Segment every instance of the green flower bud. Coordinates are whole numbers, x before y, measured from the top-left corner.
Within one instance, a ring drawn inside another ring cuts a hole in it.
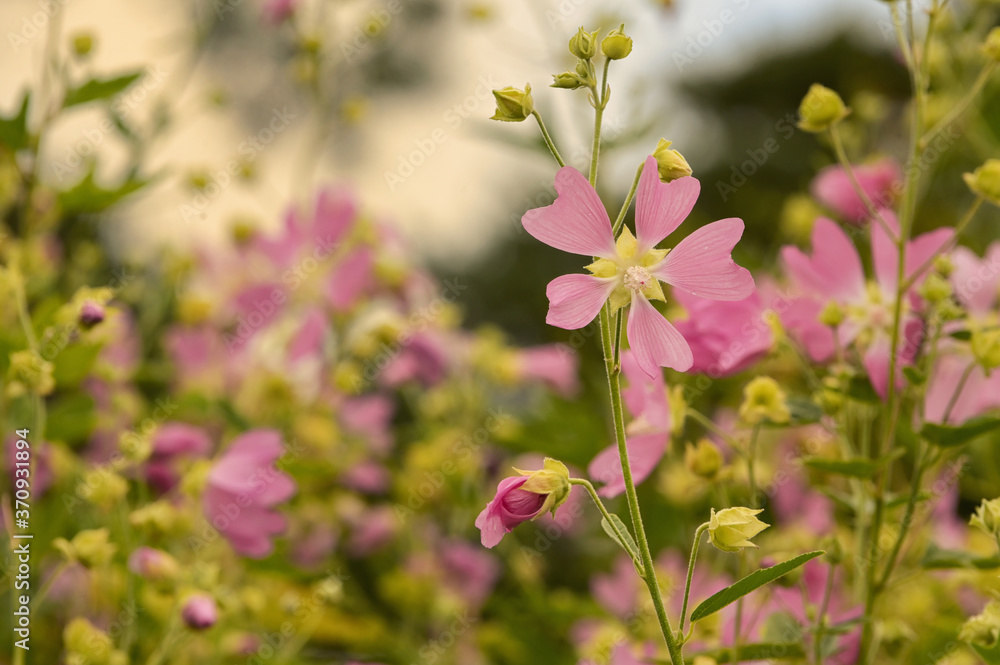
[[[122,476],[106,469],[97,469],[87,475],[77,487],[76,493],[100,508],[109,509],[119,502],[128,492],[128,483]]]
[[[680,152],[675,149],[671,149],[672,142],[661,137],[652,155],[656,159],[659,176],[662,182],[670,182],[681,177],[690,176],[692,173],[692,169]]]
[[[983,368],[988,373],[1000,366],[1000,330],[999,328],[973,330],[970,344],[972,352],[976,360]]]
[[[542,470],[526,471],[516,469],[521,475],[528,476],[528,479],[519,489],[538,494],[546,495],[545,501],[535,517],[551,511],[554,515],[555,510],[565,502],[568,497],[571,488],[568,469],[563,463],[553,459],[545,458]]]
[[[930,303],[936,304],[944,301],[951,296],[953,289],[951,283],[936,273],[932,272],[925,279],[919,289],[919,295]]]
[[[1000,27],[994,27],[988,34],[982,48],[983,52],[990,58],[996,61],[1000,61]]]
[[[770,526],[755,517],[763,510],[754,510],[743,507],[734,507],[721,510],[717,513],[712,508],[708,528],[710,540],[714,546],[723,551],[730,552],[735,552],[745,548],[758,547],[749,540]]]
[[[525,89],[521,90],[511,87],[492,91],[498,107],[491,119],[500,121],[513,122],[521,122],[531,115],[533,108],[533,100],[530,93],[531,89],[529,84],[526,84]]]
[[[976,194],[996,205],[1000,206],[1000,159],[989,159],[972,173],[963,174],[963,178],[970,189]]]
[[[23,350],[12,353],[9,360],[7,394],[12,397],[22,395],[27,393],[42,396],[48,395],[54,390],[53,365],[34,350]]]
[[[597,42],[596,38],[599,31],[595,31],[591,33],[586,32],[583,27],[580,27],[577,34],[572,37],[569,42],[569,50],[574,56],[583,60],[589,60],[596,55],[597,46]]]
[[[787,423],[790,418],[790,412],[786,400],[786,395],[774,379],[766,376],[759,376],[750,381],[744,388],[744,400],[739,409],[739,416],[748,424],[755,425],[767,420],[776,423]]]
[[[813,84],[801,102],[799,109],[800,120],[798,125],[802,130],[815,133],[821,132],[836,124],[848,115],[850,111],[836,92],[819,84]]]
[[[631,53],[633,45],[632,39],[624,34],[624,23],[619,28],[611,31],[601,42],[601,49],[604,56],[611,60],[616,60],[623,59]]]
[[[970,520],[970,526],[978,528],[988,535],[995,538],[1000,534],[1000,498],[996,498],[991,500],[983,500]]]
[[[708,438],[702,438],[695,444],[688,443],[685,448],[685,465],[692,473],[706,479],[712,479],[717,475],[723,464],[723,457],[718,448]]]
[[[840,304],[835,301],[831,301],[823,308],[818,317],[819,322],[826,326],[833,327],[839,326],[844,320],[845,314]]]
[[[934,272],[943,277],[946,278],[950,277],[954,271],[955,265],[949,256],[945,254],[940,254],[935,259],[933,263],[933,268]]]
[[[117,547],[108,541],[109,532],[107,528],[100,529],[84,530],[77,533],[70,542],[63,538],[58,538],[53,541],[53,546],[63,554],[67,561],[78,562],[88,568],[103,565],[110,561]]]
[[[585,84],[583,80],[576,73],[567,71],[553,76],[554,80],[550,87],[556,88],[573,90],[584,86]]]
[[[82,59],[92,53],[94,45],[94,38],[92,34],[84,32],[76,34],[71,41],[72,52],[75,56]]]
[[[67,653],[67,665],[125,665],[127,659],[124,653],[114,649],[112,640],[107,633],[99,629],[84,618],[75,618],[68,623],[63,632],[64,647]]]
[[[1000,643],[1000,601],[994,600],[989,602],[981,613],[968,619],[960,629],[958,638],[966,642],[991,649]]]

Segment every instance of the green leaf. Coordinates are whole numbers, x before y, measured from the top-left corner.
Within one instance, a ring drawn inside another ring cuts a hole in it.
[[[1000,665],[1000,643],[989,648],[975,644],[970,644],[970,645],[984,661],[988,665]]]
[[[932,423],[925,424],[919,434],[929,442],[935,445],[943,447],[952,447],[961,445],[992,431],[1000,428],[1000,418],[993,416],[984,416],[969,420],[962,424],[955,426]]]
[[[104,99],[109,99],[122,92],[143,75],[142,70],[111,78],[92,78],[80,86],[69,90],[66,95],[63,102],[63,108],[74,106]]]
[[[130,194],[145,186],[150,181],[137,179],[131,174],[117,189],[104,189],[94,181],[95,163],[91,163],[90,167],[82,179],[72,189],[58,193],[59,202],[64,212],[68,214],[91,214],[100,212],[110,207]]]
[[[950,337],[957,340],[964,341],[970,341],[972,336],[971,331],[966,329],[958,330],[950,333]]]
[[[54,400],[50,406],[46,423],[45,439],[72,443],[83,441],[91,432],[96,423],[95,405],[93,399],[86,394],[74,393]]]
[[[639,549],[631,534],[625,524],[618,516],[613,513],[609,513],[613,522],[624,538],[625,542],[621,541],[615,531],[605,518],[602,518],[601,524],[604,531],[628,553],[635,562],[640,562]]]
[[[824,551],[812,551],[771,567],[758,570],[743,578],[734,584],[721,590],[704,601],[692,612],[691,618],[692,623],[713,614],[760,587],[773,581],[811,560],[825,553]]]
[[[806,657],[806,653],[801,644],[776,642],[774,643],[756,643],[739,646],[738,654],[734,654],[735,649],[727,648],[695,654],[695,656],[707,656],[719,664],[765,660],[799,660]]]
[[[75,388],[89,372],[94,363],[102,345],[92,344],[75,344],[66,347],[55,357],[53,365],[53,376],[58,386],[65,388]]]
[[[983,557],[967,552],[941,549],[932,544],[928,549],[921,562],[924,568],[931,569],[975,569],[986,570],[1000,568],[1000,556]]]
[[[790,414],[790,424],[794,425],[809,424],[818,422],[821,418],[823,414],[821,407],[808,399],[798,398],[788,398],[787,403]]]
[[[914,385],[922,385],[926,380],[926,375],[918,368],[912,365],[908,365],[903,368],[903,372],[909,384]]]
[[[29,138],[27,127],[27,116],[30,98],[30,91],[24,91],[18,114],[8,119],[0,117],[0,145],[14,151],[27,147]]]
[[[875,404],[881,404],[882,400],[878,396],[867,377],[863,376],[855,376],[850,379],[846,392],[847,396],[857,401]]]
[[[827,473],[865,479],[870,478],[875,475],[885,462],[863,458],[856,458],[844,460],[839,460],[817,457],[809,457],[804,459],[804,463],[810,468]]]

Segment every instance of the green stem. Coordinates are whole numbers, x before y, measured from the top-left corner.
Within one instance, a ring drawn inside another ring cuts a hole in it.
[[[566,165],[554,143],[545,125],[541,116],[537,110],[533,110],[532,113],[536,120],[540,129],[543,139],[550,152],[560,167],[567,166]]]
[[[597,170],[598,166],[600,147],[603,113],[608,101],[607,75],[610,63],[610,59],[606,59],[604,63],[600,92],[593,87],[591,88],[595,105],[595,119],[590,169],[589,176],[589,181],[592,187],[596,187]]]
[[[36,609],[44,601],[51,589],[54,583],[68,567],[69,563],[64,561],[54,570],[40,590],[32,600],[32,610]]]
[[[756,509],[758,507],[757,500],[757,487],[755,475],[755,460],[757,443],[761,426],[758,422],[753,428],[748,448],[748,457],[747,461],[749,481],[751,506]]]
[[[644,164],[640,164],[637,170],[632,184],[627,196],[613,225],[613,237],[617,236],[624,222],[625,217],[636,192]]]
[[[876,586],[878,592],[883,591],[891,576],[906,537],[912,523],[917,500],[920,490],[922,479],[927,467],[927,446],[921,439],[915,476],[911,483],[911,487],[902,521],[900,525],[900,530],[890,554],[882,575]],[[961,390],[960,386],[957,392]]]
[[[813,655],[814,665],[822,665],[823,656],[822,653],[822,642],[826,627],[826,616],[832,594],[833,583],[835,578],[835,564],[830,562],[825,586],[820,608],[817,616],[814,634],[814,650]]]
[[[984,66],[969,92],[943,117],[919,139],[920,148],[925,149],[928,143],[966,111],[982,91],[997,65],[996,61],[992,60]]]
[[[972,372],[975,368],[977,364],[975,360],[972,360],[963,372],[957,385],[947,404],[942,417],[942,424],[947,424],[953,410]]]
[[[623,544],[628,542],[625,536],[619,529],[616,522],[612,519],[611,515],[603,503],[595,489],[590,481],[586,479],[576,478],[569,478],[570,485],[576,485],[583,486],[589,493],[594,503],[601,513],[603,517],[613,530],[619,540],[619,542]],[[640,564],[639,561],[634,563]]]
[[[683,634],[686,619],[690,593],[693,578],[693,574],[697,558],[702,535],[709,527],[709,523],[706,522],[699,526],[695,533],[687,571],[686,580],[679,623],[679,632]]]
[[[736,439],[719,427],[710,419],[692,407],[688,406],[686,410],[686,415],[700,424],[708,430],[720,437],[724,439],[733,450],[738,452],[741,446]]]

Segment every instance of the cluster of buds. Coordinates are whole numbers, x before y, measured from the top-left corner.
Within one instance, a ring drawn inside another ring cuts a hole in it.
[[[554,75],[552,87],[564,89],[593,88],[596,84],[596,74],[592,60],[597,55],[599,30],[591,32],[586,31],[581,27],[569,42],[569,52],[579,60],[573,70]],[[612,30],[599,44],[602,55],[609,60],[620,60],[628,56],[632,50],[632,39],[625,32],[623,23],[619,28]]]

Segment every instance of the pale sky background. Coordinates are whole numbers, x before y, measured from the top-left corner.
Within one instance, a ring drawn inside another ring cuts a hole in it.
[[[164,240],[186,244],[218,241],[235,214],[248,215],[276,227],[289,200],[308,200],[317,183],[347,181],[357,189],[366,210],[397,225],[425,253],[473,262],[501,235],[514,231],[497,213],[526,205],[509,199],[519,183],[540,192],[552,181],[555,164],[508,147],[486,136],[493,105],[480,81],[495,86],[533,84],[535,101],[568,155],[586,146],[592,117],[582,95],[547,88],[552,74],[569,66],[565,43],[579,25],[591,25],[610,15],[623,18],[636,46],[631,57],[612,66],[613,93],[605,118],[611,126],[625,126],[634,112],[657,119],[656,134],[668,137],[694,162],[726,157],[712,153],[712,128],[659,87],[655,97],[643,92],[644,76],[679,78],[677,56],[700,37],[704,51],[684,67],[684,76],[715,76],[736,71],[760,52],[816,41],[845,24],[864,42],[887,44],[883,31],[888,15],[886,4],[872,0],[681,0],[668,12],[648,1],[532,0],[484,2],[495,14],[491,22],[469,23],[465,16],[469,3],[445,3],[453,29],[442,32],[446,84],[417,102],[372,104],[358,129],[369,147],[362,160],[346,164],[327,158],[305,183],[298,163],[312,142],[311,122],[299,112],[254,161],[261,175],[255,187],[231,184],[207,205],[203,221],[185,222],[178,204],[191,200],[181,181],[190,168],[222,169],[235,157],[248,130],[224,110],[213,109],[205,100],[220,83],[205,67],[190,72],[183,56],[188,3],[164,0],[63,0],[62,35],[88,29],[97,35],[98,49],[87,69],[105,77],[143,64],[154,67],[143,92],[134,86],[129,111],[144,118],[161,98],[176,105],[180,120],[168,137],[151,148],[152,167],[168,169],[162,181],[118,209],[112,235],[120,251],[134,256]],[[24,21],[44,16],[43,7],[60,0],[2,0],[0,10],[4,39],[0,51],[0,110],[9,115],[24,85],[39,78],[45,35],[41,29],[16,50],[9,35],[31,35]],[[110,156],[98,173],[105,180],[120,172],[123,149],[116,135],[93,134],[103,116],[97,108],[86,108],[58,123],[46,146],[43,178],[55,184],[60,176],[53,167],[89,137],[101,139],[101,153]],[[428,142],[437,128],[445,138],[410,176],[390,190],[385,173],[399,170],[400,159]],[[636,164],[653,149],[654,142],[603,166],[602,176],[624,194]],[[387,6],[386,0],[331,3],[349,34],[371,12]],[[500,127],[521,139],[535,138],[536,126],[529,122]],[[472,116],[458,125],[447,110],[464,103]],[[254,72],[235,72],[241,85],[255,85]],[[252,12],[259,0],[233,0]]]

